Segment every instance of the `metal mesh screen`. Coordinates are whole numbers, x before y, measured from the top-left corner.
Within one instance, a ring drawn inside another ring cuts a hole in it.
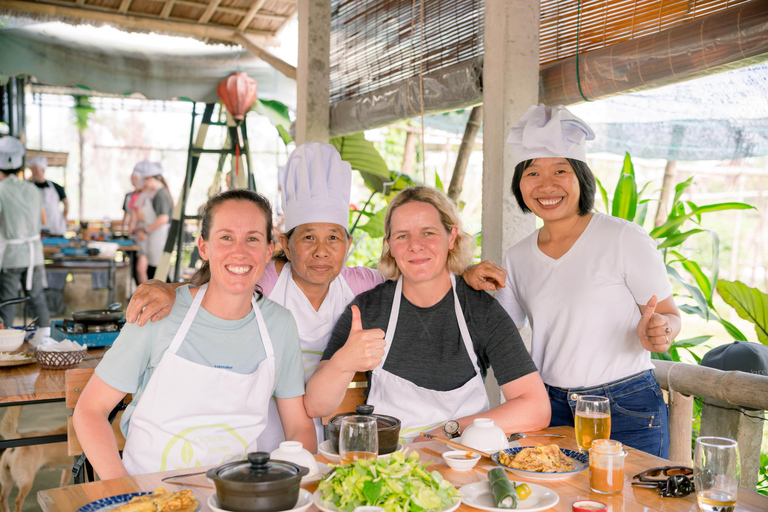
[[[426,74],[483,55],[484,0],[424,0],[424,16],[423,33],[420,14],[420,1],[404,0],[332,0],[330,95],[333,103],[411,78],[418,77],[420,52],[422,56],[422,73]]]

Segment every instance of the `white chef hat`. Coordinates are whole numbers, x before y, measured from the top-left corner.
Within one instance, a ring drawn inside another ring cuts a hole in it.
[[[133,174],[135,174],[142,178],[145,178],[157,176],[162,176],[163,172],[162,166],[158,163],[145,160],[140,162],[134,167]]]
[[[11,170],[11,171],[19,169],[23,163],[23,158],[25,154],[25,149],[22,143],[14,137],[10,136],[0,138],[0,170],[4,171]]]
[[[27,166],[30,167],[34,165],[44,170],[47,169],[48,163],[46,157],[41,156],[37,156],[27,161]]]
[[[351,167],[349,163],[341,160],[340,155],[332,145],[310,142],[298,146],[291,154],[285,166],[279,173],[279,181],[284,214],[286,232],[302,224],[317,222],[324,222],[337,224],[347,229],[349,224],[349,208],[351,181]]]
[[[594,139],[595,135],[590,126],[561,105],[549,108],[542,104],[531,106],[511,129],[506,142],[514,147],[514,167],[521,162],[537,158],[556,157],[569,158],[586,162],[586,150],[585,141]]]

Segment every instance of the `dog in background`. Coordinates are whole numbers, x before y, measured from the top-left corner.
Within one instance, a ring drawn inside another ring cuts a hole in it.
[[[37,472],[41,469],[62,469],[62,473],[60,486],[66,486],[69,482],[73,459],[68,455],[67,442],[27,446],[6,449],[0,457],[0,512],[10,512],[8,501],[9,495],[14,485],[19,486],[19,492],[16,498],[14,512],[20,512],[23,504],[32,487]],[[6,407],[6,411],[0,423],[0,435],[6,439],[32,437],[46,435],[66,434],[67,429],[66,425],[52,431],[31,433],[22,435],[18,434],[18,423],[21,412],[22,406]]]

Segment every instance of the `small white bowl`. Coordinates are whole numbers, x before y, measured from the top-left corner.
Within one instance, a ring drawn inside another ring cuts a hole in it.
[[[483,418],[476,418],[473,423],[464,430],[461,437],[461,444],[488,453],[494,453],[508,447],[508,443],[504,431],[499,427],[495,425],[493,419]]]
[[[0,352],[8,352],[16,350],[23,344],[25,337],[25,331],[18,329],[9,329],[0,330]]]
[[[291,462],[308,468],[309,472],[307,476],[313,476],[319,472],[319,467],[314,457],[308,450],[304,449],[302,443],[297,441],[284,441],[279,444],[279,447],[270,454],[270,458],[274,460],[281,460]]]
[[[450,451],[442,453],[442,457],[450,468],[456,471],[470,471],[477,463],[481,457],[478,453],[472,453],[471,455],[467,455],[468,452],[461,450],[457,450],[455,451]]]

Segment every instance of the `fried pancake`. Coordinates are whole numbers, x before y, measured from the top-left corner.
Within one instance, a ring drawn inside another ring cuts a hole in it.
[[[526,448],[520,451],[508,465],[513,468],[527,471],[549,473],[558,473],[572,471],[576,468],[574,461],[562,453],[557,443],[547,445],[538,445],[534,448]]]
[[[113,512],[192,512],[198,508],[199,504],[191,490],[187,489],[177,492],[171,492],[159,486],[154,493],[135,497],[131,499],[128,503],[120,507],[116,508]]]

